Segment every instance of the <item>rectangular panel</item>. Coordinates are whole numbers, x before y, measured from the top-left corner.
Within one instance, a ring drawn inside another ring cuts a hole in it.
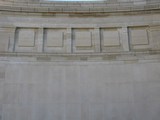
[[[68,40],[67,37],[67,32],[66,34],[67,29],[65,28],[60,28],[56,27],[58,28],[45,28],[44,31],[44,38],[43,36],[44,40],[44,45],[43,47],[45,48],[43,48],[45,52],[54,53],[65,53],[68,51],[66,50],[68,46],[67,41]]]
[[[9,34],[5,32],[1,32],[0,30],[0,51],[4,51],[2,52],[7,51],[9,42]]]
[[[62,47],[63,45],[63,41],[64,33],[62,31],[48,30],[47,31],[47,37],[46,46],[49,47]]]
[[[18,35],[18,46],[21,47],[34,47],[35,45],[35,33],[34,29],[20,29]]]
[[[160,28],[156,29],[151,31],[152,43],[152,49],[155,50],[159,50],[160,48]]]
[[[103,30],[103,34],[104,46],[108,47],[111,46],[119,46],[120,44],[120,38],[119,40],[120,36],[119,38],[119,33],[116,29],[114,30],[115,29],[111,30],[109,29],[104,31]]]
[[[134,45],[148,45],[149,44],[147,31],[146,28],[133,28],[135,29],[131,29],[131,44]]]
[[[78,31],[80,32],[75,32],[76,46],[77,47],[91,47],[92,45],[92,43],[91,32],[87,31]]]

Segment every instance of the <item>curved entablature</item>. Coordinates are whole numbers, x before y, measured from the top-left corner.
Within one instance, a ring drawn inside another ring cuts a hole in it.
[[[79,54],[88,55],[101,55],[101,57],[107,54],[117,55],[126,54],[128,55],[140,53],[149,54],[159,54],[160,48],[160,13],[160,1],[153,0],[152,2],[148,0],[140,0],[135,2],[133,1],[127,2],[127,0],[123,2],[120,0],[115,1],[97,2],[68,2],[34,1],[20,1],[22,2],[16,1],[0,1],[0,37],[1,35],[0,44],[0,54],[5,55],[16,55],[21,53],[24,55],[31,54],[35,55],[39,54],[44,55],[63,55],[75,55]]]
[[[116,0],[118,1],[112,0],[105,0],[107,1],[96,0],[90,1],[92,0],[87,1],[79,0],[76,1],[72,0],[71,1],[67,0],[68,1],[62,0],[22,0],[24,1],[17,0],[1,1],[3,0],[0,1],[0,10],[3,11],[12,11],[19,12],[17,11],[24,12],[30,12],[34,13],[41,12],[45,13],[52,12],[64,12],[71,13],[75,12],[79,13],[86,12],[92,13],[91,12],[97,13],[104,12],[102,13],[109,12],[121,12],[125,11],[128,12],[140,10],[146,10],[144,11],[151,10],[156,10],[160,8],[160,1],[158,0],[136,0]]]

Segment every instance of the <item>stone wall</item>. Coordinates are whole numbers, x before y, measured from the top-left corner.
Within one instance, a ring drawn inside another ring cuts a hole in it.
[[[160,2],[155,0],[138,0],[134,1],[123,0],[87,3],[73,2],[69,3],[61,2],[25,1],[6,1],[0,1],[0,120],[159,120],[160,116],[160,42]]]
[[[160,43],[159,39],[160,35],[160,23],[159,25],[160,18],[159,14],[154,13],[154,14],[127,15],[109,16],[105,15],[100,17],[92,16],[87,17],[79,15],[75,15],[71,16],[68,14],[55,14],[53,18],[47,15],[44,17],[39,15],[36,17],[30,13],[29,12],[27,16],[23,15],[13,15],[15,16],[3,15],[1,16],[0,27],[1,40],[0,49],[1,52],[28,52],[33,53],[31,52],[38,53],[108,53],[112,52],[121,53],[129,51],[133,52],[138,51],[159,51],[160,47]],[[10,14],[9,12],[5,14]]]
[[[14,60],[11,62],[7,62],[1,61],[0,64],[0,94],[1,92],[0,99],[0,114],[2,120],[72,120],[159,120],[160,100],[160,83],[159,79],[160,63],[155,61],[127,63],[117,62],[25,62],[21,60]]]

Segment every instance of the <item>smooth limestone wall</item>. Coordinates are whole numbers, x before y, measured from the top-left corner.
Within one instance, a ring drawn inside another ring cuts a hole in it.
[[[0,61],[0,119],[3,120],[159,120],[160,116],[160,63],[155,61],[130,63],[114,62],[41,62],[34,62]]]
[[[106,3],[46,3],[42,1],[39,4],[38,0],[24,0],[20,2],[20,0],[0,0],[0,120],[160,120],[160,13],[160,0],[110,0]]]

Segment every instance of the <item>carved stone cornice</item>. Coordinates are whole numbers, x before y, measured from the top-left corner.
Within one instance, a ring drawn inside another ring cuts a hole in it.
[[[15,1],[11,2],[0,1],[0,11],[20,12],[35,13],[51,13],[49,14],[56,13],[72,13],[76,14],[81,13],[87,14],[87,13],[91,14],[102,13],[102,14],[107,13],[128,13],[144,11],[147,12],[156,11],[160,9],[160,1],[155,2],[151,2],[143,4],[135,4],[132,2],[123,2],[115,3],[99,2],[59,2],[13,2]]]

